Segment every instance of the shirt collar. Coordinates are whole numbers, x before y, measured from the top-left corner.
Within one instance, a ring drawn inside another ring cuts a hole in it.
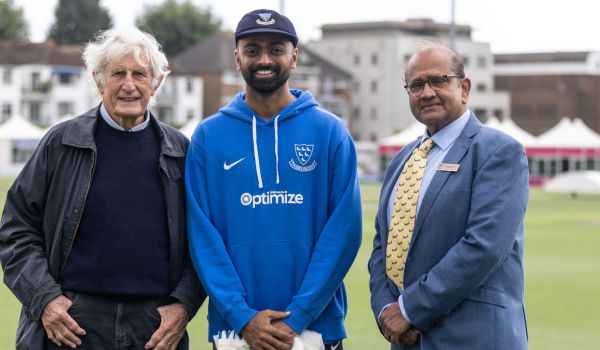
[[[150,119],[148,116],[148,112],[147,110],[144,116],[144,122],[136,126],[129,130],[126,130],[116,123],[110,116],[104,105],[104,103],[101,103],[100,110],[100,114],[102,117],[107,123],[109,125],[114,128],[118,130],[130,132],[135,132],[140,131],[146,128],[149,123]]]
[[[424,135],[421,142],[427,138],[431,137],[434,142],[436,146],[441,148],[444,151],[453,144],[462,132],[468,121],[471,113],[468,108],[460,117],[447,125],[437,132],[432,136],[429,135],[427,128],[425,130]]]

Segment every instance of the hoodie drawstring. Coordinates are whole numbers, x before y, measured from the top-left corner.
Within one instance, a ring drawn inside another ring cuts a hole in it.
[[[261,172],[257,141],[257,133],[256,118],[253,114],[252,125],[252,133],[254,153],[255,165],[259,188],[263,189],[263,184]],[[280,115],[277,115],[274,120],[275,144],[276,176],[276,182],[278,185],[280,181],[278,165],[279,161],[278,154],[278,119]]]
[[[256,119],[256,118],[253,114],[252,127],[253,144],[254,150],[254,155],[256,172],[258,180],[258,184],[259,188],[263,188],[262,178],[261,174],[259,157],[257,143]]]
[[[279,184],[279,172],[278,165],[279,161],[278,156],[278,120],[279,116],[278,114],[275,118],[274,124],[275,140],[275,148],[276,168],[276,183]]]

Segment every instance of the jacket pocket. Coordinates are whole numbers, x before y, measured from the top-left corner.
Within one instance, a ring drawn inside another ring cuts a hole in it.
[[[505,308],[507,305],[506,295],[501,291],[491,287],[484,285],[482,285],[471,294],[467,299],[468,300],[476,301],[499,306]]]

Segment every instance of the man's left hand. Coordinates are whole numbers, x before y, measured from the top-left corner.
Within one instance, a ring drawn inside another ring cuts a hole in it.
[[[390,342],[394,344],[400,344],[401,340],[400,338],[405,332],[409,330],[411,326],[404,318],[401,312],[400,307],[398,302],[395,302],[383,311],[380,317],[380,323],[383,335]]]
[[[145,349],[164,350],[175,350],[184,334],[189,319],[189,315],[183,304],[179,303],[169,304],[170,305],[161,306],[157,308],[161,318],[161,323],[158,329],[154,333],[149,341],[145,344]]]

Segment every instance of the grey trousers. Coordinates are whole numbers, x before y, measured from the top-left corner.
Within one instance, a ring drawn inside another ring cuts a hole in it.
[[[83,350],[141,350],[159,326],[161,321],[157,307],[164,304],[162,298],[128,298],[124,299],[77,293],[67,291],[65,294],[73,303],[68,312],[75,321],[86,331],[86,335],[80,337],[82,344],[75,349]],[[187,331],[177,348],[179,350],[187,350],[189,346]],[[71,349],[64,345],[59,347],[46,338],[46,349],[50,350],[59,349]]]

